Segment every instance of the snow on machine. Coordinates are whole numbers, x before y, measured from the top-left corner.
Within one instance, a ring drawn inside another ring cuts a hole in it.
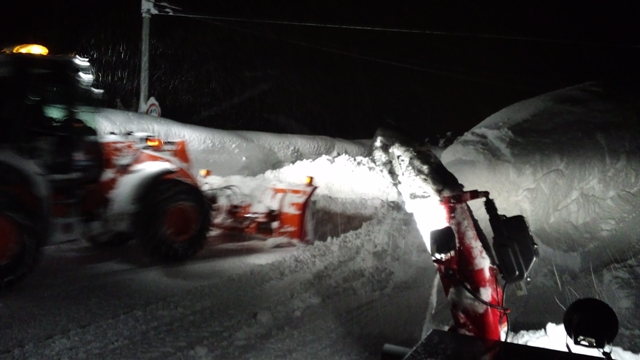
[[[399,134],[387,129],[380,129],[374,139],[371,154],[374,161],[389,172],[408,209],[419,210],[419,202],[429,198],[438,198],[445,210],[447,226],[431,232],[427,244],[450,306],[453,322],[448,331],[431,330],[421,342],[412,349],[386,344],[381,358],[414,360],[439,359],[447,360],[460,359],[585,359],[593,357],[507,343],[509,328],[509,311],[504,302],[505,287],[511,283],[519,296],[526,294],[526,283],[530,281],[529,272],[540,254],[525,218],[519,215],[508,217],[499,213],[488,191],[466,190],[430,150],[419,146]],[[597,299],[580,299],[567,309],[563,320],[567,334],[574,344],[599,349],[605,358],[611,358],[612,343],[618,331],[618,320],[612,308]],[[494,242],[489,242],[467,203],[477,199],[484,199]],[[415,218],[418,223],[423,219]]]
[[[46,56],[41,47],[32,46],[33,53],[24,53],[24,47],[16,47],[13,54],[0,56],[0,118],[4,127],[0,135],[0,289],[10,286],[21,280],[36,266],[41,246],[83,238],[97,246],[118,246],[136,238],[147,257],[162,261],[181,261],[193,256],[205,246],[210,228],[262,235],[268,237],[281,236],[304,242],[310,242],[309,199],[316,188],[310,181],[305,185],[272,189],[275,205],[259,211],[248,201],[225,204],[222,194],[214,189],[202,189],[200,179],[193,174],[185,140],[160,139],[152,134],[138,133],[110,134],[100,138],[95,130],[81,119],[91,112],[92,99],[97,90],[92,87],[92,69],[85,59],[66,56]]]

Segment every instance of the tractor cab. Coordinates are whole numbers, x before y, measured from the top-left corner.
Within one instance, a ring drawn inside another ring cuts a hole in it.
[[[77,111],[80,107],[91,104],[93,91],[91,87],[93,78],[90,66],[86,60],[69,56],[46,56],[47,51],[40,47],[32,46],[34,53],[25,53],[24,46],[18,46],[9,54],[0,54],[0,125],[3,129],[0,133],[0,146],[11,149],[19,154],[35,161],[51,175],[85,178],[95,180],[100,171],[98,161],[101,157],[94,153],[100,150],[95,139],[96,132],[77,116]]]

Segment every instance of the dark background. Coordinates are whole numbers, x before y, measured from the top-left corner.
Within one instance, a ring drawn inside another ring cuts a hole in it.
[[[625,2],[486,2],[325,0],[321,1],[263,1],[249,0],[205,1],[167,0],[182,9],[178,13],[240,18],[434,31],[446,34],[413,33],[335,28],[165,16],[151,17],[150,95],[160,101],[163,117],[216,128],[323,135],[346,138],[371,138],[378,127],[390,123],[408,130],[421,139],[451,131],[460,134],[508,104],[556,89],[589,81],[612,81],[633,84],[639,79],[640,58],[638,12]],[[106,90],[105,105],[114,108],[118,99],[126,109],[137,109],[141,28],[140,0],[53,1],[23,0],[3,4],[0,16],[0,47],[29,42],[44,44],[55,54],[75,53],[89,57],[96,70],[96,86]]]

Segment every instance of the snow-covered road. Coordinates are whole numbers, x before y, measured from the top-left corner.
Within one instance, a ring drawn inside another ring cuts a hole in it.
[[[118,249],[97,249],[80,241],[48,247],[41,267],[29,280],[1,299],[0,359],[165,359],[169,358],[218,359],[299,359],[304,358],[377,359],[383,343],[390,341],[410,346],[419,339],[428,297],[424,274],[431,270],[426,249],[417,255],[415,250],[420,241],[411,215],[396,208],[381,208],[381,214],[353,233],[308,247],[288,247],[268,248],[262,241],[229,246],[210,245],[194,260],[181,265],[159,266],[142,261],[134,243]],[[415,240],[391,241],[386,245],[372,238],[371,245],[359,249],[357,239],[390,235],[402,231],[408,226],[407,234]],[[381,225],[387,228],[386,233],[376,234]]]

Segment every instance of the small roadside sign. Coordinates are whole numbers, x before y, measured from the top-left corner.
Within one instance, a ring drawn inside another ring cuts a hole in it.
[[[152,116],[161,117],[161,109],[159,104],[154,97],[150,97],[147,103],[147,105],[146,114]]]

